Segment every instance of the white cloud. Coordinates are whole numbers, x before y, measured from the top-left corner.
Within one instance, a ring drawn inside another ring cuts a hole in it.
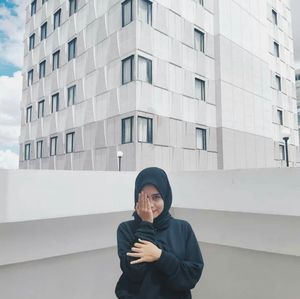
[[[0,136],[0,149],[4,147],[10,147],[18,145],[18,139],[20,132],[20,103],[22,95],[22,77],[21,72],[16,72],[13,77],[0,76]]]
[[[25,23],[25,0],[12,0],[11,3],[16,5],[11,9],[7,9],[3,4],[0,4],[0,30],[3,37],[0,41],[0,58],[3,62],[10,63],[18,67],[22,67],[23,61],[23,39]]]
[[[15,153],[10,150],[1,151],[0,149],[0,169],[18,169],[19,158],[18,154]]]

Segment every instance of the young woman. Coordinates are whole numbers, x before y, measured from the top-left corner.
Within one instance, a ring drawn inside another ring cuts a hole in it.
[[[201,276],[204,264],[198,243],[191,226],[187,221],[173,218],[169,212],[172,201],[172,191],[165,171],[156,167],[149,167],[141,171],[136,178],[135,185],[135,205],[134,220],[123,222],[118,227],[117,234],[118,252],[122,274],[115,288],[115,294],[120,299],[191,299],[191,289],[195,287]]]

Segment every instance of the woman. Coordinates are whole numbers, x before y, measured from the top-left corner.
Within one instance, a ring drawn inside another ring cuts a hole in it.
[[[127,221],[120,224],[117,231],[118,252],[122,274],[115,288],[116,296],[120,299],[191,299],[191,290],[199,280],[204,266],[200,249],[192,228],[187,221],[173,218],[169,212],[172,201],[172,193],[168,178],[164,170],[156,167],[149,167],[141,171],[136,178],[135,185],[135,205],[134,220]]]

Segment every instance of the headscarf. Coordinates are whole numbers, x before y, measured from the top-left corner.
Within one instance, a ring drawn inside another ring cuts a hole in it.
[[[172,192],[170,184],[167,175],[163,169],[156,167],[148,167],[139,172],[136,178],[135,183],[135,189],[134,193],[135,199],[134,210],[138,200],[139,194],[145,185],[154,185],[160,194],[164,202],[164,208],[160,215],[154,219],[153,224],[157,230],[161,230],[165,229],[169,226],[169,222],[172,217],[169,212],[172,202]],[[143,220],[139,216],[135,210],[133,214],[135,220],[137,224]]]

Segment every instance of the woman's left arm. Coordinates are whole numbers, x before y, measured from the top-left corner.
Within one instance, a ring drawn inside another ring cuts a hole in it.
[[[158,270],[163,273],[166,278],[166,282],[171,289],[180,291],[189,290],[193,289],[199,280],[201,276],[203,270],[204,264],[201,252],[199,247],[198,242],[192,229],[189,223],[187,223],[187,231],[186,250],[185,259],[183,260],[178,259],[173,253],[163,250],[159,259],[153,263]]]

